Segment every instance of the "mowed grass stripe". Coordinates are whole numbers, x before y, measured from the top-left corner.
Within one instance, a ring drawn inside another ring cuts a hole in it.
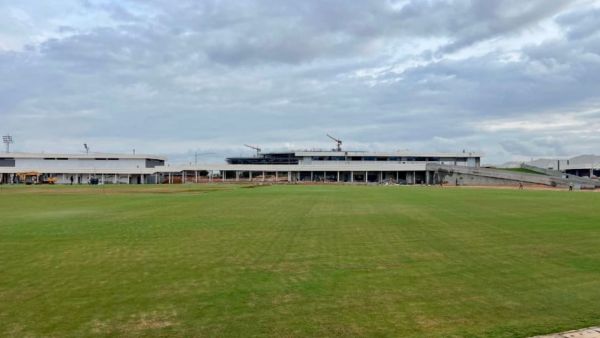
[[[409,187],[321,186],[269,186],[249,189],[232,185],[177,185],[134,187],[11,187],[0,190],[0,335],[7,336],[315,336],[484,336],[517,337],[595,325],[600,321],[600,214],[595,211],[600,195],[594,193]]]

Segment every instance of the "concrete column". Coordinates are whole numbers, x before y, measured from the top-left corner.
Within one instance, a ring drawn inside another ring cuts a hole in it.
[[[158,175],[159,174],[155,173],[155,184],[159,184]]]
[[[396,183],[400,182],[399,181],[399,173],[400,172],[396,171]]]
[[[368,171],[365,171],[365,175],[364,182],[367,183],[368,183]]]
[[[130,184],[130,176],[132,176],[128,174],[127,180],[127,184]]]
[[[340,173],[341,172],[337,171],[337,181],[339,184],[340,180]]]
[[[291,171],[288,171],[288,182],[291,182],[292,180],[291,175],[292,177],[292,175]]]
[[[172,174],[173,173],[169,172],[168,181],[169,184],[172,184]]]
[[[275,178],[276,182],[278,182],[278,171],[276,171],[275,174],[276,177]]]
[[[212,182],[213,175],[213,171],[211,170],[208,171],[209,182]]]
[[[182,184],[185,183],[186,179],[186,174],[185,170],[183,170],[181,176],[182,180],[181,178]]]
[[[311,170],[310,175],[310,181],[313,182],[313,173]]]
[[[265,179],[265,173],[263,170],[262,175],[262,180],[264,183]]]
[[[425,171],[426,183],[428,185],[430,184],[429,173],[429,171]]]
[[[379,172],[378,183],[382,183],[383,179],[383,172]]]
[[[195,183],[198,183],[198,171],[197,170],[193,171],[195,172]]]
[[[252,181],[252,171],[249,171],[249,180]]]
[[[118,175],[116,173],[113,178],[113,184],[117,184]]]
[[[416,184],[416,173],[417,172],[413,171],[412,182],[413,185]]]
[[[140,180],[141,184],[145,184],[145,174],[144,176],[142,173],[141,178]]]
[[[350,173],[350,182],[353,183],[354,181],[354,173],[352,170]]]

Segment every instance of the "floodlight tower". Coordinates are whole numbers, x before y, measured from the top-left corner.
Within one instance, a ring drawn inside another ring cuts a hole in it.
[[[89,145],[88,147],[87,143],[85,143],[83,144],[86,154],[89,154]]]
[[[339,152],[342,151],[341,147],[342,143],[342,140],[335,138],[332,136],[328,134],[326,135],[335,142],[336,142],[336,148],[334,150]]]
[[[6,148],[6,153],[9,153],[10,151],[10,144],[14,143],[13,138],[11,135],[6,135],[2,136],[3,143],[5,144]]]
[[[261,148],[257,146],[247,145],[249,144],[244,144],[246,147],[256,150],[256,155],[257,157],[260,156]]]

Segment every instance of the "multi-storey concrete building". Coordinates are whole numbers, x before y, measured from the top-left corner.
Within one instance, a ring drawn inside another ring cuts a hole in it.
[[[275,152],[262,154],[252,157],[234,157],[226,159],[229,165],[223,168],[225,179],[248,179],[254,175],[274,177],[278,180],[281,174],[284,180],[295,181],[372,182],[393,182],[411,184],[432,183],[434,180],[433,173],[427,170],[427,164],[432,163],[476,168],[480,166],[480,154],[471,152],[449,153],[382,152],[350,151],[312,151]]]
[[[40,176],[30,175],[32,180],[43,182],[51,178],[60,184],[74,183],[79,184],[88,183],[97,178],[98,183],[136,183],[149,182],[152,178],[151,174],[155,173],[158,166],[164,166],[166,159],[160,156],[144,155],[131,155],[100,153],[78,154],[23,153],[0,153],[0,183],[17,183],[22,180],[23,173],[38,173]]]
[[[574,175],[582,177],[595,178],[600,177],[600,156],[594,155],[581,155],[566,159],[539,159],[524,163],[527,165],[549,170],[559,171],[570,175]]]
[[[229,158],[222,164],[182,165],[168,165],[163,157],[151,155],[130,155],[97,153],[85,154],[5,153],[0,156],[0,183],[18,183],[21,179],[20,174],[28,172],[39,173],[38,181],[46,181],[50,178],[61,184],[84,184],[96,181],[101,184],[145,184],[214,181],[266,181],[289,182],[347,182],[351,183],[380,182],[392,182],[404,184],[418,184],[433,183],[434,179],[433,172],[427,170],[428,163],[476,168],[480,166],[480,154],[469,152],[449,153],[379,152],[349,151],[321,151],[314,150],[264,153],[253,157],[241,157]]]

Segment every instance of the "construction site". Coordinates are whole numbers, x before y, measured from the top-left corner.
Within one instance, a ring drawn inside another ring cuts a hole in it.
[[[0,184],[170,184],[232,182],[298,183],[323,183],[413,185],[492,186],[516,186],[531,185],[575,189],[594,189],[600,187],[600,181],[594,174],[595,170],[577,168],[567,162],[557,169],[523,163],[517,168],[497,168],[481,167],[481,153],[464,151],[453,153],[397,151],[391,152],[379,152],[344,150],[340,139],[328,135],[335,143],[335,147],[328,150],[307,150],[276,152],[263,152],[259,146],[244,145],[255,152],[253,156],[227,158],[224,163],[206,164],[170,164],[164,156],[141,154],[120,154],[91,152],[85,143],[85,153],[77,154],[25,153],[10,152],[9,143],[5,136],[6,152],[0,155]],[[574,164],[582,167],[586,165]]]

